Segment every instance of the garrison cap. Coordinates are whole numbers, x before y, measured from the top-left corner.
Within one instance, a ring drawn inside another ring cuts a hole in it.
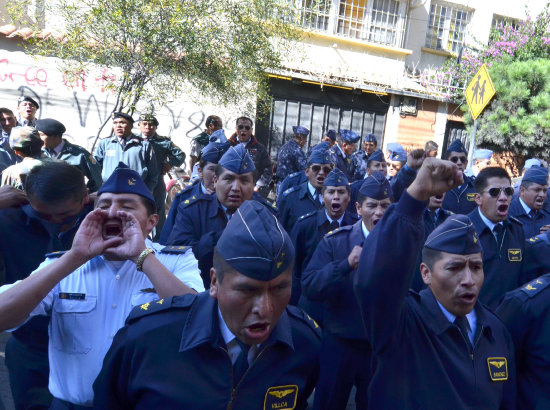
[[[104,183],[98,191],[97,194],[99,196],[103,193],[127,193],[139,195],[149,200],[154,204],[155,202],[153,195],[144,182],[139,173],[132,169],[122,162],[120,162],[109,178]]]
[[[332,164],[333,161],[328,148],[329,145],[327,141],[319,144],[312,150],[308,159],[308,166],[314,164]]]
[[[538,166],[533,166],[526,171],[522,179],[522,182],[533,182],[542,185],[548,185],[548,169]]]
[[[447,157],[450,153],[451,152],[458,152],[467,153],[467,152],[461,140],[460,139],[456,139],[451,142],[451,143],[447,148],[445,155]]]
[[[427,239],[424,246],[433,250],[463,255],[478,253],[482,252],[482,248],[475,228],[468,216],[460,214],[454,214],[449,217],[430,234]]]
[[[360,136],[356,133],[350,130],[344,129],[340,129],[339,133],[341,139],[348,143],[355,143],[360,140]]]
[[[227,142],[227,138],[223,129],[219,129],[215,131],[210,135],[209,140],[210,141],[212,142],[223,143]]]
[[[392,152],[396,151],[400,149],[404,150],[404,149],[401,144],[400,144],[396,142],[391,142],[387,144],[387,150],[388,150]]]
[[[381,200],[387,198],[392,198],[393,194],[392,189],[387,179],[384,174],[379,171],[374,171],[373,174],[367,177],[362,184],[359,190],[359,193],[364,196],[378,200]]]
[[[339,169],[335,167],[328,175],[325,180],[323,184],[323,186],[348,186],[349,182],[347,178],[343,172]]]
[[[38,132],[34,127],[26,126],[20,127],[14,127],[11,132],[10,139],[10,144],[13,149],[22,149],[29,146],[38,145],[42,146],[43,144]]]
[[[383,154],[381,150],[379,149],[377,149],[368,157],[367,166],[369,165],[371,161],[373,161],[386,162]]]
[[[139,117],[138,121],[140,122],[143,121],[147,122],[154,125],[154,126],[158,126],[159,124],[159,123],[156,117],[152,114],[144,114],[142,113]]]
[[[274,279],[286,270],[292,265],[295,253],[294,248],[289,236],[277,219],[265,206],[254,200],[246,200],[233,214],[217,243],[216,248],[221,257],[234,269],[245,276],[258,280],[267,281]]]
[[[35,121],[35,127],[38,131],[42,132],[48,136],[62,136],[66,129],[64,125],[60,122],[54,119],[47,118],[45,119],[39,119]]]
[[[112,115],[112,120],[114,120],[118,118],[122,118],[128,121],[132,124],[134,123],[134,121],[133,117],[128,114],[121,112],[114,112]]]
[[[37,108],[35,109],[39,109],[39,105],[32,97],[28,96],[20,96],[17,101],[18,102],[18,106],[23,102],[27,101],[34,105]]]
[[[525,161],[524,169],[528,169],[534,166],[542,166],[542,165],[541,161],[535,158],[531,158]]]
[[[332,141],[336,141],[336,131],[332,129],[326,131],[325,135],[329,137]]]
[[[243,144],[238,144],[235,146],[230,146],[227,151],[223,154],[218,163],[223,167],[228,170],[237,174],[243,174],[255,171],[255,166],[253,161],[250,155],[247,151]]]
[[[488,149],[477,149],[474,151],[473,158],[476,159],[489,159],[492,157],[493,151]]]
[[[367,134],[364,139],[364,142],[372,142],[376,144],[377,144],[377,139],[375,135],[373,134]]]
[[[390,160],[393,161],[401,161],[403,162],[407,160],[407,152],[403,149],[400,149],[393,151],[390,157]]]
[[[295,134],[301,134],[307,136],[309,135],[309,130],[306,128],[302,126],[294,126],[292,127],[294,135]]]
[[[229,143],[211,142],[203,148],[201,152],[201,159],[211,163],[218,164],[218,163],[223,155],[229,147]]]

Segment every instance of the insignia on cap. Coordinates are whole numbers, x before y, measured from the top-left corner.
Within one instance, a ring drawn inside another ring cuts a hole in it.
[[[136,180],[132,178],[133,179],[128,179],[128,184],[131,186],[135,185],[136,181]]]

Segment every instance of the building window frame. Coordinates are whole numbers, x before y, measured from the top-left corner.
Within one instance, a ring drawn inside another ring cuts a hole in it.
[[[458,4],[441,1],[431,1],[428,24],[426,35],[425,46],[431,49],[447,51],[453,53],[459,53],[460,48],[465,42],[468,27],[473,15],[474,10]]]

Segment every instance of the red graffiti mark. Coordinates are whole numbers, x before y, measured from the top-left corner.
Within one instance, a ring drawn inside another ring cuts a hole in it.
[[[105,92],[105,87],[107,83],[113,82],[116,78],[116,76],[111,74],[109,76],[107,68],[103,68],[103,72],[100,77],[96,77],[95,81],[101,84],[101,92]]]
[[[63,84],[69,88],[80,88],[84,91],[86,91],[86,86],[85,81],[86,75],[85,71],[81,70],[74,74],[63,73],[63,78],[62,80]]]
[[[40,86],[47,87],[48,73],[43,69],[31,66],[28,66],[23,73],[10,70],[9,65],[9,59],[0,59],[0,81],[4,82],[8,79],[13,82],[16,82],[17,77],[22,77],[28,86]]]

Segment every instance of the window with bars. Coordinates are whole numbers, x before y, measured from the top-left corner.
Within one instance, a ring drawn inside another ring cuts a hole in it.
[[[426,47],[458,53],[461,46],[464,42],[468,25],[472,15],[472,10],[466,8],[455,4],[439,2],[432,2],[431,6],[426,39]]]
[[[406,1],[401,0],[302,0],[301,23],[304,27],[342,36],[399,47],[403,46],[405,23]]]

